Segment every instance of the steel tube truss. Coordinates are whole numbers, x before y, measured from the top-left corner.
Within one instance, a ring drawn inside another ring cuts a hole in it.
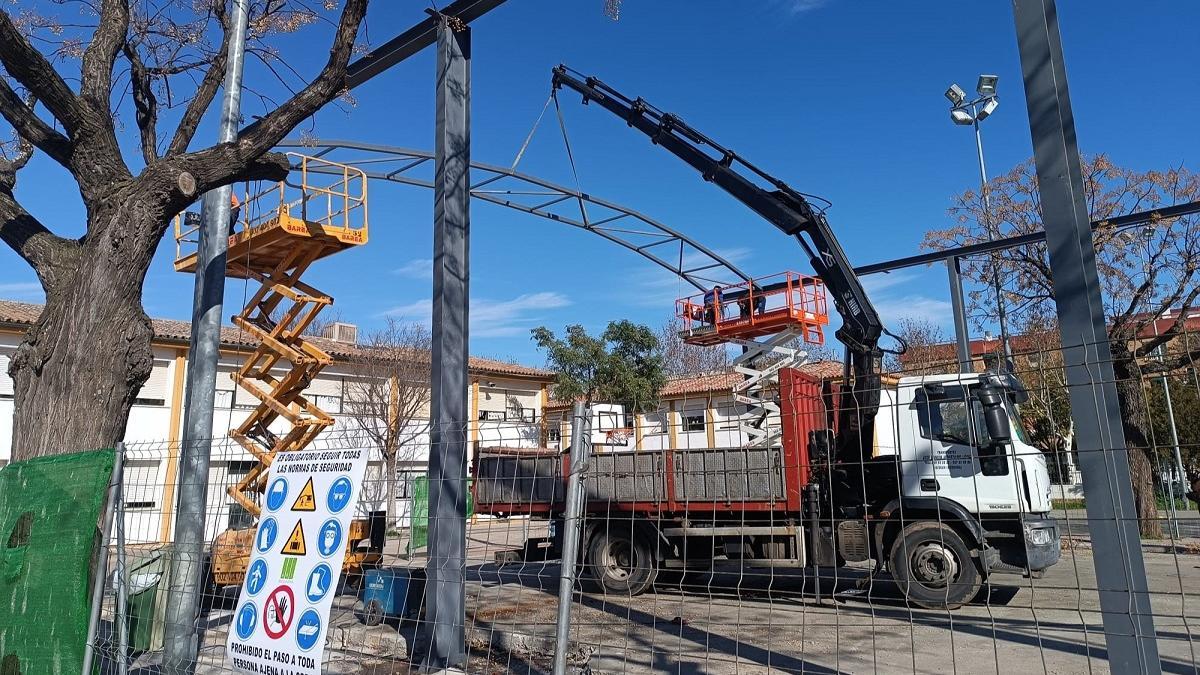
[[[684,234],[644,214],[600,198],[504,167],[472,161],[471,166],[472,198],[566,224],[596,234],[645,258],[683,279],[699,290],[749,281],[751,277],[722,256]],[[432,189],[435,185],[432,175],[434,152],[341,140],[306,140],[286,140],[276,147],[359,167],[369,178]]]

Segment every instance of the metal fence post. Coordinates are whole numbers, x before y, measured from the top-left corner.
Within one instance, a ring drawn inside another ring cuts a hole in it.
[[[425,625],[417,651],[424,651],[423,664],[429,668],[462,667],[465,663],[465,598],[466,478],[468,407],[469,232],[470,100],[470,29],[440,18],[437,37],[433,308],[432,313],[431,451],[429,466],[429,519]]]
[[[117,499],[123,499],[120,483],[123,472],[123,453],[118,450],[115,454],[101,533],[101,545],[98,553],[93,574],[93,585],[91,595],[91,607],[81,675],[92,675],[96,641],[99,630],[100,618],[102,611],[104,588],[106,584],[109,540],[113,525]]]
[[[1094,562],[1110,668],[1113,673],[1161,673],[1161,669],[1128,461],[1093,244],[1054,0],[1013,0],[1014,14],[1059,327],[1061,345],[1083,477],[1089,527],[1095,552]]]
[[[222,305],[224,290],[232,187],[226,186],[206,193],[202,203],[203,226],[200,233],[188,361],[183,431],[179,457],[177,509],[164,642],[163,670],[168,674],[188,675],[195,670],[198,647],[196,624],[199,608],[208,478],[213,430],[216,373],[219,356]],[[249,6],[249,0],[234,0],[219,138],[221,142],[236,141],[240,119],[240,99]]]
[[[124,463],[125,447],[124,443],[118,443],[116,449],[117,461],[123,468],[117,479],[117,500],[114,511],[114,524],[116,539],[115,601],[115,630],[117,637],[117,675],[126,675],[128,668],[127,658],[129,649],[127,593],[129,589],[129,573],[126,549],[124,495],[125,484],[124,475]]]
[[[969,373],[973,371],[970,350],[970,342],[961,277],[960,258],[956,256],[951,256],[944,259],[948,272],[952,306],[957,357],[960,373]]]
[[[591,444],[590,433],[590,409],[581,402],[576,402],[572,413],[570,455],[570,470],[568,479],[563,527],[563,536],[553,673],[557,675],[565,675],[571,612],[582,528],[585,497],[583,479],[590,457]]]

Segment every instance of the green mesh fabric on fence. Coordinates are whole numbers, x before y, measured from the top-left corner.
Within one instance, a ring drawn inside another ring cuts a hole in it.
[[[115,457],[114,450],[100,450],[16,462],[0,469],[0,590],[0,671],[5,675],[76,675],[81,672],[89,616],[90,574],[100,514]]]
[[[425,475],[414,478],[411,496],[410,517],[410,537],[407,546],[407,551],[410,555],[418,549],[427,546],[429,519],[429,502],[428,479]],[[467,479],[466,498],[466,514],[469,519],[473,514],[473,495],[471,491],[471,486],[473,479]]]

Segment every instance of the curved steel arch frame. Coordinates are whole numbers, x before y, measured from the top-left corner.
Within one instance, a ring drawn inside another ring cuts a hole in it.
[[[684,234],[638,211],[508,168],[472,161],[471,165],[474,181],[470,189],[473,198],[573,226],[600,236],[646,258],[701,290],[751,280],[749,276],[725,258]],[[350,141],[318,139],[290,140],[279,143],[276,148],[327,159],[362,169],[369,178],[433,189],[432,173],[434,152]]]

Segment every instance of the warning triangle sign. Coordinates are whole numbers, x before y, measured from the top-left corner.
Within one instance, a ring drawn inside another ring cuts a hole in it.
[[[306,547],[303,529],[301,520],[297,522],[291,534],[281,550],[281,554],[301,556],[306,555]]]
[[[316,503],[312,478],[310,477],[298,495],[291,508],[292,511],[306,511],[310,512],[316,510]]]

